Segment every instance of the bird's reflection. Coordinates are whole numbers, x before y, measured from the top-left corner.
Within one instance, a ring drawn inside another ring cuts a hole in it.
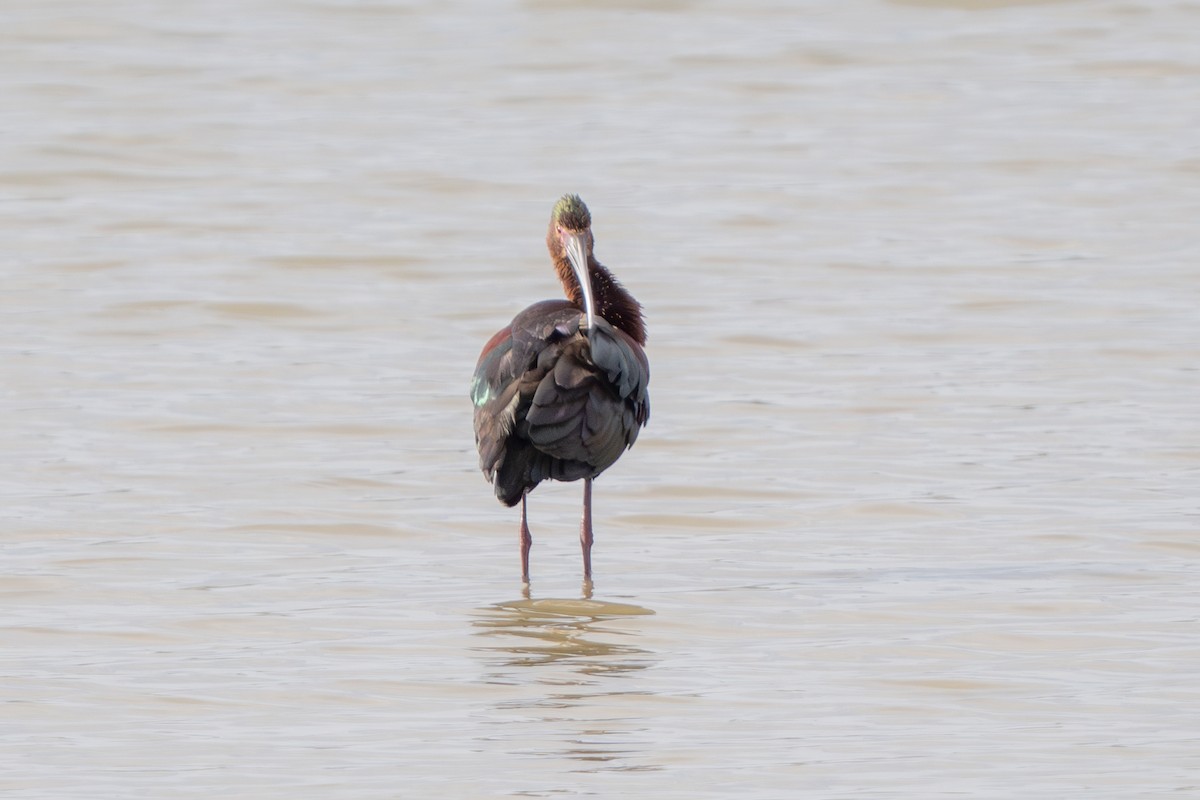
[[[627,641],[634,633],[610,622],[623,619],[652,615],[654,611],[639,606],[592,599],[523,599],[501,602],[480,610],[479,617],[474,623],[482,636],[493,638],[510,637],[515,640],[480,649],[502,656],[503,666],[535,666],[564,662],[574,666],[584,675],[617,674],[646,668],[646,651]]]
[[[645,738],[646,721],[637,710],[644,695],[650,694],[641,683],[627,680],[656,663],[652,653],[633,643],[641,626],[636,620],[654,614],[653,610],[630,604],[585,598],[581,599],[526,598],[497,603],[479,610],[474,624],[487,643],[475,649],[489,664],[483,682],[506,687],[493,706],[495,714],[489,722],[490,738],[509,739],[521,754],[555,755],[579,762],[581,771],[610,770],[635,771],[660,769],[660,765],[646,762],[652,743]],[[551,749],[528,749],[530,741],[556,742]]]

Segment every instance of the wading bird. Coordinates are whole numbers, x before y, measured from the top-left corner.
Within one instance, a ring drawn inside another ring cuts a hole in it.
[[[480,467],[501,502],[510,507],[521,502],[520,549],[523,584],[529,584],[529,553],[532,542],[526,511],[526,497],[542,480],[584,481],[581,538],[585,591],[591,587],[592,480],[613,464],[635,441],[649,414],[649,365],[643,349],[646,335],[640,304],[594,256],[590,213],[578,195],[565,195],[553,207],[546,243],[567,300],[544,300],[528,307],[489,340],[481,352],[473,377],[474,427]]]

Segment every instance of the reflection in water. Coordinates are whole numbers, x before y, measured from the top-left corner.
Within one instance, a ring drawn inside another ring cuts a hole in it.
[[[573,665],[581,674],[590,675],[620,673],[644,669],[646,651],[633,645],[599,640],[598,635],[632,636],[632,632],[598,628],[601,623],[622,618],[651,615],[653,611],[638,606],[585,599],[575,600],[546,598],[541,600],[525,599],[500,603],[480,611],[486,615],[474,623],[485,636],[513,636],[521,641],[482,649],[505,655],[503,666],[532,666],[561,662]]]
[[[539,755],[553,755],[590,764],[586,770],[652,770],[660,767],[636,761],[648,750],[648,742],[643,741],[645,720],[637,712],[636,698],[646,691],[631,691],[611,682],[650,668],[655,662],[652,654],[628,641],[638,633],[627,624],[631,619],[655,614],[652,610],[634,605],[586,599],[547,599],[510,600],[481,610],[475,623],[480,635],[498,643],[475,649],[488,656],[492,668],[483,680],[488,683],[510,685],[521,690],[517,697],[507,697],[495,705],[497,724],[504,724],[509,741],[544,743],[534,747]],[[511,726],[535,728],[515,737]],[[622,713],[623,700],[636,699],[627,713]],[[547,753],[545,742],[554,742]]]

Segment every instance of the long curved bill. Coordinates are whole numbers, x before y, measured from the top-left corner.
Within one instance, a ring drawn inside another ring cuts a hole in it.
[[[563,234],[563,242],[566,253],[581,287],[584,300],[586,320],[586,328],[590,330],[594,324],[594,310],[585,244],[583,235],[572,233]]]

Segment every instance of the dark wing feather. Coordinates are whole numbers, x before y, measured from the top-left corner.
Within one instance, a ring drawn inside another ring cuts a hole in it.
[[[524,494],[545,479],[568,481],[598,475],[614,463],[634,441],[649,415],[648,364],[640,345],[599,317],[589,336],[580,330],[581,312],[567,301],[546,301],[530,306],[483,348],[471,388],[475,407],[475,429],[481,469],[494,484],[497,496],[508,505],[516,504]]]

